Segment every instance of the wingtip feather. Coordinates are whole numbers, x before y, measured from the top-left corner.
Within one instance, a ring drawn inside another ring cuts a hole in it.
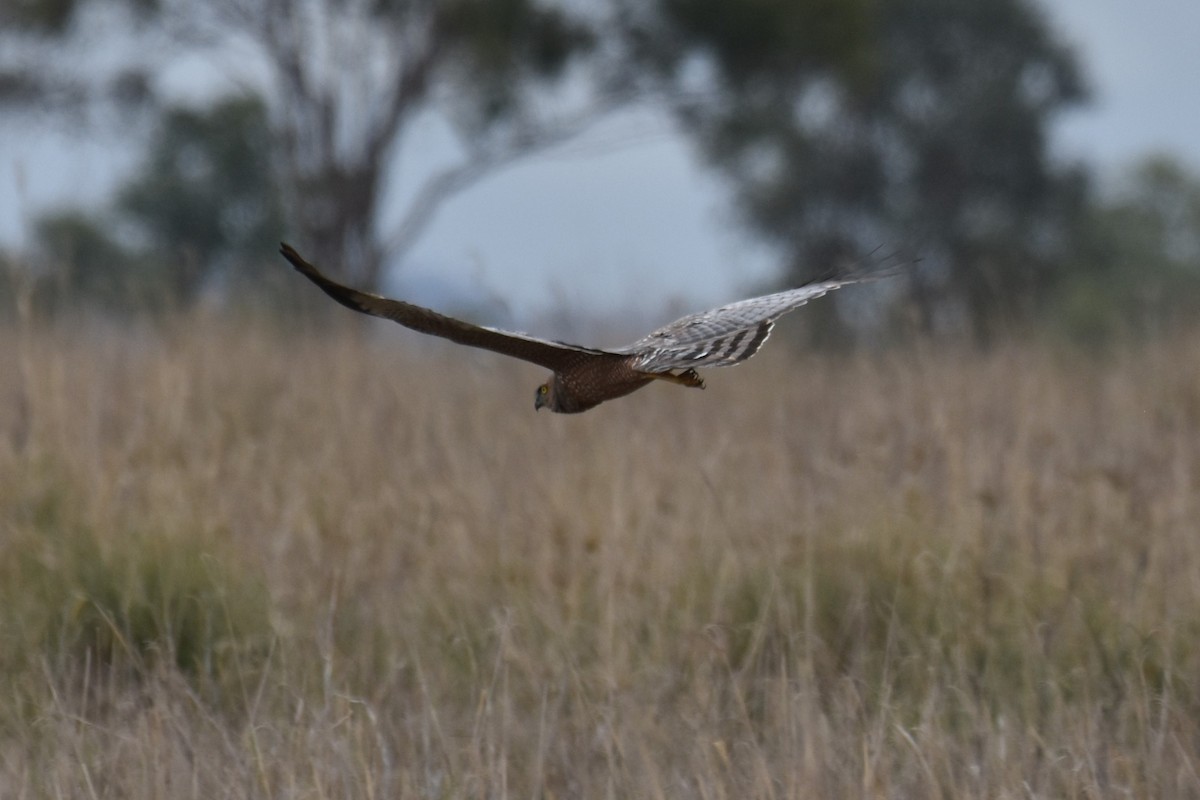
[[[281,242],[279,253],[298,271],[311,279],[315,275],[319,275],[318,270],[301,256],[292,246],[285,242]]]

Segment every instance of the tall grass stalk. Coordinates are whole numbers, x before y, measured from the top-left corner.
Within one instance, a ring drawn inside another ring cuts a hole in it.
[[[1184,337],[1083,359],[1039,344],[1013,343],[982,353],[929,346],[889,354],[795,355],[778,346],[741,368],[712,374],[705,393],[658,385],[575,418],[535,414],[529,405],[539,369],[422,340],[384,327],[285,335],[249,324],[197,315],[159,331],[134,333],[91,325],[28,325],[0,365],[0,797],[698,797],[1200,797],[1200,345]]]

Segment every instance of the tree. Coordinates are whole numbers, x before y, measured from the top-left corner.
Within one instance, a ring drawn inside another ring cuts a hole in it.
[[[111,110],[117,112],[109,117],[127,131],[137,113],[150,107],[149,76],[154,72],[145,59],[136,57],[114,66],[105,58],[102,66],[84,55],[94,55],[98,43],[93,39],[94,20],[86,12],[108,12],[108,16],[126,16],[124,28],[139,28],[158,8],[157,0],[12,0],[0,5],[0,107],[10,111],[66,114],[73,124],[104,115],[96,112]],[[126,47],[128,51],[142,57],[143,51]]]
[[[23,0],[0,16],[0,43],[19,43],[0,64],[0,102],[11,108],[44,105],[73,108],[87,102],[107,103],[115,98],[144,107],[159,105],[154,74],[182,52],[205,53],[213,63],[226,63],[231,80],[256,87],[268,105],[274,168],[284,188],[291,225],[319,259],[341,265],[353,282],[377,284],[384,262],[405,251],[442,202],[492,170],[575,133],[596,116],[627,100],[615,48],[598,46],[603,13],[570,5],[546,5],[533,0],[209,0]],[[432,172],[406,194],[410,200],[401,214],[385,218],[387,180],[405,156],[406,133],[417,117],[435,112],[458,134],[462,160]],[[64,53],[84,39],[84,17],[88,15],[127,15],[140,45],[123,67],[89,74],[70,73]]]
[[[264,107],[255,97],[222,99],[209,109],[172,108],[165,111],[149,143],[148,151],[136,174],[120,189],[112,206],[90,212],[74,209],[55,211],[38,219],[34,229],[42,295],[48,303],[81,302],[124,313],[187,306],[213,281],[262,283],[277,274],[256,267],[272,255],[283,230],[280,193],[270,166],[271,141],[266,129]]]
[[[1078,238],[1081,244],[1058,303],[1053,308],[1055,325],[1074,339],[1100,345],[1121,334],[1149,335],[1167,330],[1182,321],[1194,321],[1200,306],[1200,178],[1171,157],[1153,154],[1132,167],[1114,189],[1089,206]]]
[[[118,218],[131,224],[149,249],[163,260],[175,260],[175,269],[171,271],[169,297],[185,304],[192,300],[209,280],[235,277],[272,255],[283,232],[281,194],[271,161],[273,146],[264,105],[255,97],[226,98],[204,112],[182,107],[166,111],[151,141],[149,155],[136,176],[120,191],[117,203]]]
[[[137,295],[147,289],[145,282],[137,279],[131,266],[136,259],[108,234],[102,222],[82,212],[72,210],[53,213],[38,220],[35,233],[42,261],[48,268],[40,271],[41,299],[52,304],[60,303],[67,298],[84,298],[101,307],[124,310],[137,304]]]
[[[658,0],[655,18],[682,32],[684,43],[662,58],[660,71],[678,86],[698,72],[716,84],[719,98],[678,102],[678,115],[696,136],[709,160],[729,177],[746,222],[773,242],[790,260],[789,282],[796,282],[845,258],[859,256],[881,244],[914,243],[925,260],[911,283],[924,328],[957,327],[960,319],[980,338],[986,338],[997,319],[1028,311],[1058,278],[1087,189],[1081,170],[1055,168],[1047,155],[1047,128],[1054,115],[1085,97],[1075,60],[1028,0],[880,0],[876,3],[770,0],[754,2],[753,27],[739,23],[741,6],[706,1]],[[828,38],[848,31],[861,33],[861,46]],[[805,27],[803,14],[828,24]]]

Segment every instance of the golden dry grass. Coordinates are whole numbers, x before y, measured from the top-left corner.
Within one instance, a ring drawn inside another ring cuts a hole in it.
[[[0,379],[0,797],[462,798],[1200,797],[1200,346],[1182,338],[1089,361],[1030,344],[979,353],[920,347],[886,355],[790,357],[779,344],[744,368],[712,374],[706,393],[658,385],[575,418],[532,412],[540,370],[483,354],[429,347],[397,330],[354,336],[344,318],[323,333],[291,335],[201,316],[141,335],[81,324],[5,330]]]

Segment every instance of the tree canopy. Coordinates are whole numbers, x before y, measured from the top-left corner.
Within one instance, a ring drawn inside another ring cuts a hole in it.
[[[597,15],[574,7],[527,0],[223,0],[195,3],[188,0],[24,0],[0,17],[0,40],[22,44],[0,61],[0,103],[11,109],[66,108],[118,99],[160,109],[170,101],[159,96],[155,75],[181,53],[201,53],[236,84],[259,95],[265,104],[270,166],[280,184],[291,229],[311,246],[316,257],[342,266],[357,283],[376,284],[384,261],[404,251],[442,201],[490,171],[571,134],[625,98],[612,74],[609,49],[597,47]],[[410,202],[397,215],[385,217],[389,178],[405,156],[406,133],[416,118],[435,112],[458,134],[460,160],[432,171],[407,192]],[[69,70],[65,50],[89,45],[87,25],[99,14],[131,16],[129,57],[116,67]]]
[[[792,281],[804,279],[842,258],[859,256],[881,245],[911,244],[925,260],[914,276],[914,299],[925,328],[956,327],[964,320],[982,337],[994,319],[1021,311],[1051,284],[1071,245],[1070,233],[1087,189],[1081,170],[1053,164],[1048,151],[1048,129],[1056,114],[1085,98],[1084,85],[1072,53],[1055,36],[1036,7],[1025,0],[880,0],[876,2],[755,2],[751,12],[736,4],[659,0],[659,14],[687,38],[664,62],[677,84],[686,84],[699,52],[706,82],[715,84],[715,98],[682,93],[676,108],[712,164],[729,178],[740,215],[784,254]],[[744,14],[752,23],[732,24]]]
[[[273,253],[284,229],[280,188],[271,164],[272,143],[265,109],[256,96],[225,99],[204,113],[186,108],[167,109],[151,141],[149,153],[138,174],[120,191],[116,206],[120,217],[133,225],[140,239],[163,259],[176,258],[171,295],[185,302],[197,295],[206,279],[261,261]]]
[[[1073,339],[1102,345],[1120,336],[1160,334],[1194,318],[1200,309],[1200,177],[1172,157],[1153,153],[1130,167],[1116,182],[1093,200],[1082,219],[1077,249],[1064,267],[1064,282],[1053,306],[1056,326]]]
[[[0,43],[13,44],[0,59],[0,106],[11,111],[108,107],[131,137],[146,130],[146,156],[102,220],[70,212],[46,219],[38,232],[46,254],[75,260],[63,285],[98,286],[95,276],[122,252],[147,284],[185,304],[209,282],[240,273],[236,266],[266,255],[281,229],[304,241],[316,257],[360,285],[378,284],[382,267],[404,253],[446,200],[507,163],[572,136],[600,116],[629,102],[662,103],[731,188],[733,214],[781,253],[783,283],[795,284],[877,248],[904,245],[923,261],[908,280],[910,317],[924,330],[972,333],[980,341],[1012,322],[1061,312],[1087,330],[1104,308],[1110,319],[1143,319],[1127,305],[1146,293],[1138,268],[1186,277],[1198,257],[1181,243],[1193,178],[1170,161],[1149,162],[1117,200],[1095,194],[1087,167],[1052,158],[1048,133],[1060,113],[1088,99],[1081,67],[1032,0],[753,0],[741,4],[708,0],[616,0],[584,5],[535,0],[133,0],[19,0],[0,9]],[[183,52],[204,54],[238,90],[203,107],[174,105],[156,82],[156,70]],[[91,29],[115,30],[142,44],[128,59],[94,69],[86,59],[72,71],[65,50],[85,45]],[[430,167],[410,146],[412,125],[425,115],[436,115],[456,136],[459,160]],[[149,253],[172,267],[171,275],[150,281]],[[95,25],[107,13],[123,25]]]
[[[262,104],[254,96],[223,99],[205,112],[182,107],[165,109],[150,139],[142,164],[108,207],[96,210],[67,209],[43,216],[36,226],[44,283],[48,282],[56,299],[89,300],[106,308],[126,312],[152,308],[174,308],[189,305],[213,282],[244,283],[264,274],[256,267],[272,254],[284,228],[280,190],[270,164],[271,141]]]

